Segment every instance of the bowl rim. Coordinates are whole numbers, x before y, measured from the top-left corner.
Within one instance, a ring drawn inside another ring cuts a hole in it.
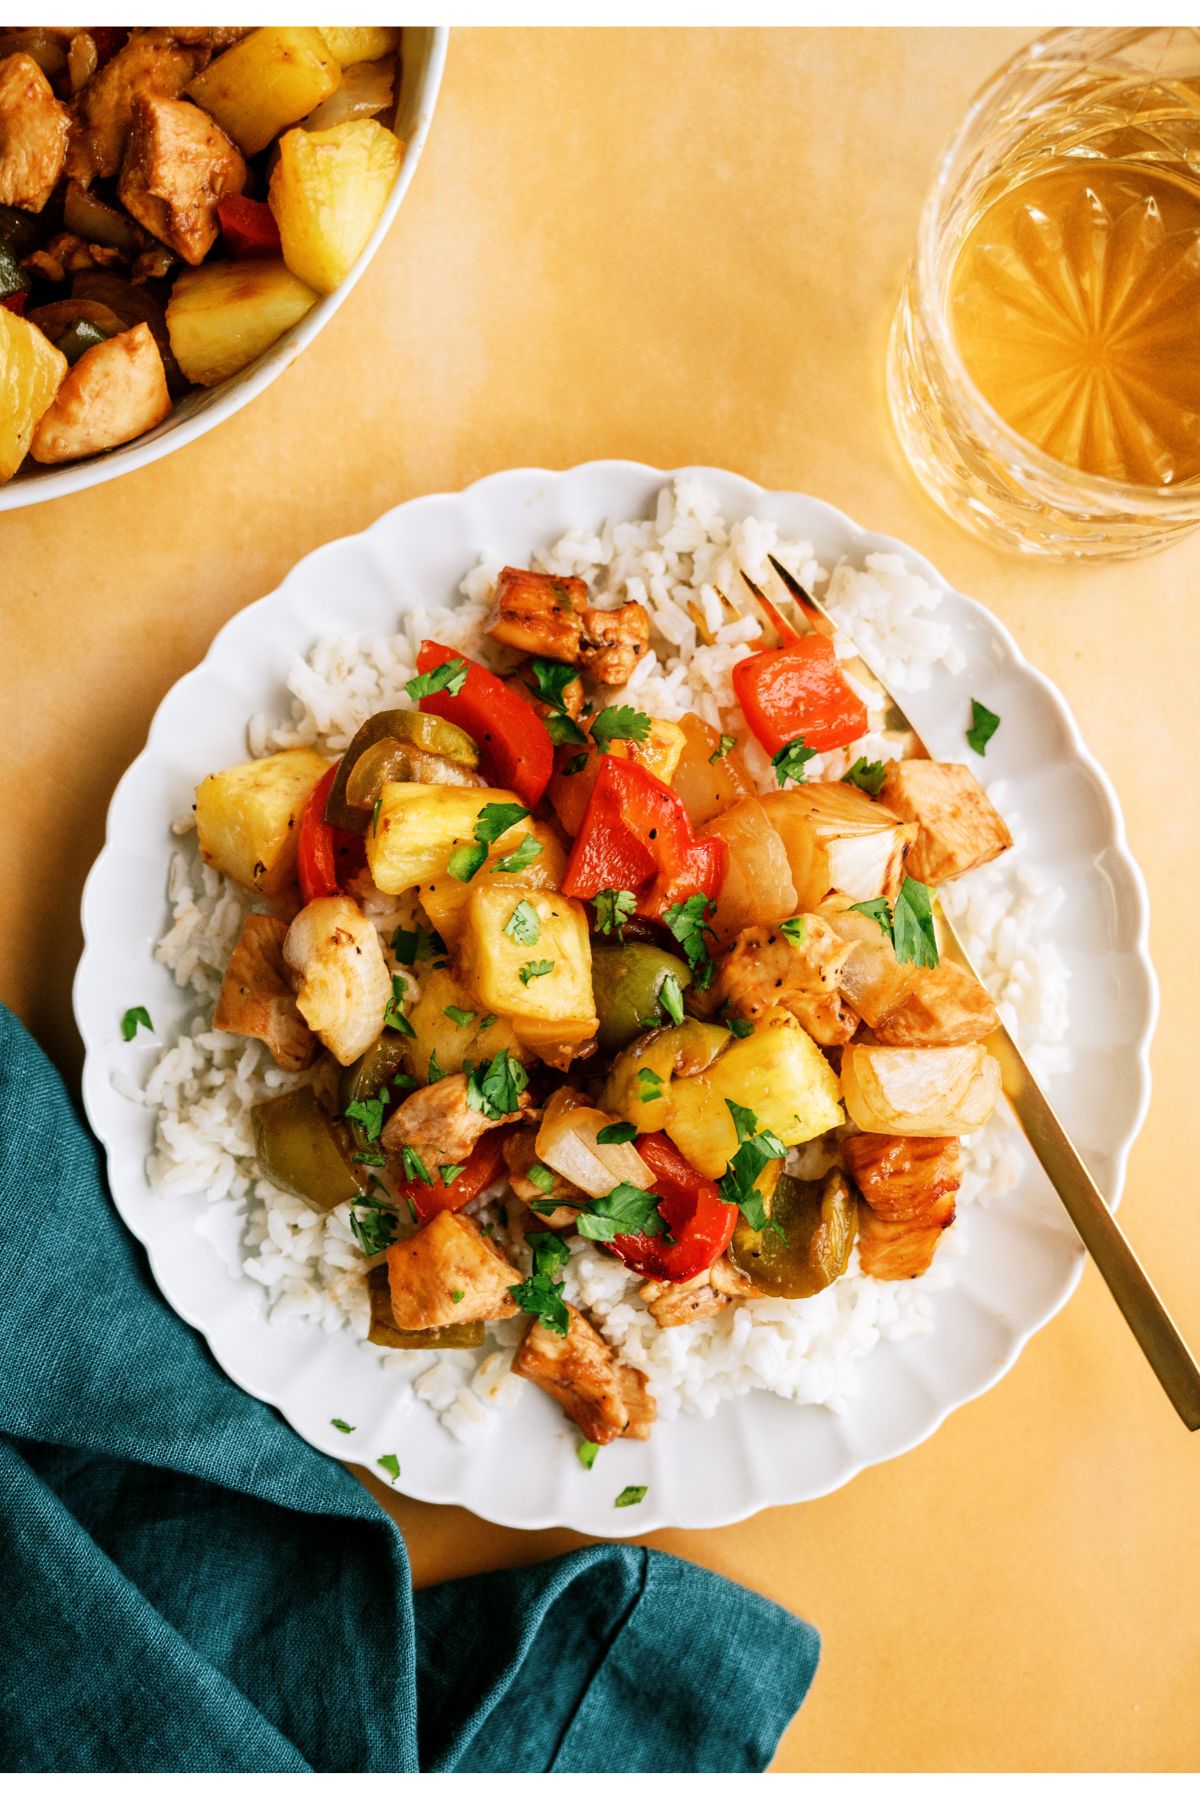
[[[450,33],[448,25],[423,27],[429,33],[424,66],[412,99],[414,127],[404,146],[402,163],[379,220],[353,267],[331,293],[320,297],[311,310],[250,364],[211,390],[212,402],[153,437],[145,437],[56,470],[14,479],[0,487],[0,512],[13,511],[83,491],[140,469],[191,443],[248,405],[295,361],[331,319],[373,259],[408,190],[424,150],[443,79]]]

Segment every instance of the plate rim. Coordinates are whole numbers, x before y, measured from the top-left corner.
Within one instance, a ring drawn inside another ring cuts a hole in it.
[[[533,465],[490,471],[465,487],[415,495],[382,513],[369,526],[318,545],[291,566],[273,590],[235,612],[214,635],[203,657],[171,685],[157,705],[143,746],[116,783],[105,814],[105,841],[84,882],[80,905],[83,945],[72,984],[72,1011],[85,1049],[81,1086],[85,1114],[104,1151],[110,1198],[125,1225],[142,1245],[165,1303],[203,1337],[211,1355],[228,1378],[259,1401],[272,1406],[305,1442],[378,1480],[376,1467],[346,1449],[319,1446],[295,1418],[293,1407],[229,1368],[204,1321],[171,1294],[153,1244],[128,1215],[111,1177],[112,1147],[95,1097],[109,1085],[102,1043],[90,1041],[82,1019],[84,989],[92,959],[99,955],[92,911],[103,870],[116,852],[112,839],[113,822],[125,790],[157,747],[168,705],[180,691],[198,683],[227,640],[271,605],[303,566],[346,543],[369,539],[403,510],[462,502],[490,484],[504,482],[532,487],[578,478],[632,478],[661,486],[683,479],[731,481],[746,491],[746,511],[770,518],[776,501],[801,502],[820,511],[831,528],[860,545],[870,540],[862,554],[895,554],[945,595],[960,603],[993,633],[1022,676],[1044,691],[1071,753],[1094,779],[1106,805],[1105,837],[1129,884],[1135,924],[1128,948],[1144,979],[1144,1015],[1129,1054],[1138,1075],[1138,1100],[1129,1130],[1113,1152],[1112,1209],[1119,1207],[1131,1152],[1148,1114],[1152,1088],[1150,1050],[1160,1011],[1161,993],[1149,946],[1150,902],[1146,881],[1129,845],[1121,804],[1110,777],[1086,745],[1070,707],[1056,683],[1026,658],[1008,627],[983,604],[954,587],[927,558],[904,541],[865,526],[824,499],[792,489],[769,489],[734,470],[696,464],[668,470],[628,459],[602,457],[559,470]],[[1069,1302],[1081,1278],[1086,1257],[1081,1241],[1073,1247],[1070,1269],[1057,1296],[1024,1326],[1014,1326],[1011,1346],[967,1392],[934,1407],[928,1424],[878,1456],[851,1453],[850,1466],[823,1484],[722,1509],[719,1519],[687,1522],[659,1515],[653,1506],[637,1521],[619,1513],[608,1530],[580,1535],[632,1540],[662,1529],[717,1529],[740,1522],[772,1506],[802,1504],[836,1491],[870,1468],[889,1462],[928,1441],[952,1413],[991,1390],[1010,1371],[1032,1338]],[[547,1512],[518,1520],[406,1471],[393,1491],[426,1504],[461,1506],[476,1516],[512,1530],[581,1529]]]

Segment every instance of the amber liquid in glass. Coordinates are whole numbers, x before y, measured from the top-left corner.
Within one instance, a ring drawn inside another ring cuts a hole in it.
[[[983,212],[963,244],[950,279],[950,319],[964,363],[973,382],[1005,422],[1043,452],[1088,474],[1160,488],[1200,477],[1200,184],[1156,166],[1080,159],[1065,162],[1015,185]]]

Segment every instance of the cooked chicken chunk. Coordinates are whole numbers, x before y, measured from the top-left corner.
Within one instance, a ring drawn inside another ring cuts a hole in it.
[[[245,920],[239,941],[232,952],[213,1016],[214,1029],[263,1040],[277,1065],[293,1072],[309,1065],[317,1050],[314,1036],[300,1013],[288,977],[282,949],[289,928],[283,920],[251,913]]]
[[[521,1283],[521,1275],[469,1217],[443,1210],[408,1240],[392,1245],[387,1252],[392,1312],[399,1330],[421,1330],[452,1323],[509,1318],[519,1310],[508,1290]]]
[[[709,1271],[705,1271],[687,1282],[647,1282],[639,1291],[639,1297],[644,1300],[652,1317],[661,1330],[691,1323],[696,1320],[712,1316],[729,1304],[728,1297],[712,1285]]]
[[[646,1392],[644,1376],[620,1365],[613,1351],[575,1308],[568,1305],[569,1329],[563,1336],[534,1319],[513,1363],[513,1370],[554,1398],[586,1439],[603,1446],[623,1435],[646,1437],[656,1409],[653,1400]]]
[[[139,96],[133,105],[132,126],[117,192],[130,214],[192,266],[201,263],[218,235],[217,202],[229,195],[242,193],[247,173],[242,154],[207,114],[187,100]]]
[[[919,971],[916,964],[899,963],[890,937],[873,918],[856,911],[844,896],[839,895],[822,905],[821,913],[837,936],[848,942],[849,953],[839,972],[839,988],[845,1000],[867,1025],[873,1027],[903,1004],[916,986]]]
[[[94,76],[75,101],[75,126],[67,152],[67,173],[86,187],[95,179],[114,177],[121,166],[132,122],[135,99],[142,97],[177,98],[210,58],[207,46],[181,44],[169,29],[134,31],[125,45]]]
[[[942,962],[937,968],[920,968],[913,993],[874,1027],[874,1037],[880,1044],[905,1047],[954,1046],[985,1040],[998,1027],[999,1018],[988,992],[972,974],[957,964]]]
[[[375,929],[352,900],[341,896],[313,900],[293,919],[284,944],[284,958],[297,989],[297,1003],[302,1016],[340,1064],[350,1065],[378,1038],[392,993],[391,981]]]
[[[787,1008],[817,1043],[830,1046],[850,1041],[860,1020],[841,992],[841,972],[854,947],[835,933],[825,919],[812,913],[803,915],[788,936],[776,925],[751,926],[742,931],[718,961],[713,997],[751,1020],[772,1007]],[[805,934],[797,943],[800,926]]]
[[[50,84],[37,62],[23,51],[0,60],[0,203],[36,213],[42,211],[61,175],[67,151],[69,114],[56,98]]]
[[[467,1075],[455,1073],[413,1092],[391,1114],[380,1137],[385,1151],[398,1155],[405,1146],[417,1152],[427,1164],[466,1161],[479,1138],[498,1125],[516,1122],[531,1106],[527,1091],[520,1096],[517,1110],[495,1120],[469,1105]]]
[[[962,765],[919,759],[891,763],[879,799],[897,815],[918,825],[918,834],[907,861],[906,873],[927,885],[937,886],[986,863],[1013,845],[1009,830],[970,770]]]
[[[709,1278],[715,1290],[731,1298],[748,1298],[761,1297],[761,1291],[747,1275],[733,1264],[726,1255],[717,1258],[709,1272]]]
[[[574,1223],[579,1208],[587,1198],[580,1189],[541,1163],[536,1151],[536,1130],[531,1129],[511,1132],[505,1138],[503,1152],[510,1184],[515,1195],[531,1208],[556,1203],[550,1212],[537,1211],[538,1229],[560,1230]],[[549,1185],[541,1185],[529,1179],[528,1171],[536,1163],[550,1177]]]
[[[910,1219],[923,1215],[960,1187],[962,1168],[958,1138],[920,1138],[864,1133],[847,1138],[841,1147],[844,1161],[867,1203],[883,1220]]]
[[[862,1272],[884,1282],[916,1278],[930,1267],[943,1230],[954,1221],[954,1200],[948,1197],[937,1205],[937,1211],[928,1219],[881,1220],[867,1205],[859,1205],[858,1249]]]
[[[496,641],[535,655],[584,667],[600,684],[616,686],[626,681],[649,644],[649,620],[644,607],[633,601],[614,609],[589,608],[587,584],[577,577],[563,577],[507,567],[499,575],[488,631]]]
[[[227,48],[249,34],[253,27],[189,27],[173,26],[168,28],[170,35],[179,43],[202,48],[214,53]]]
[[[580,659],[586,671],[601,685],[620,686],[629,680],[637,664],[649,648],[649,618],[644,608],[637,602],[628,602],[614,609],[589,608],[584,615],[584,645]]]
[[[925,1272],[932,1260],[942,1231],[953,1223],[961,1171],[960,1147],[956,1138],[922,1139],[866,1133],[847,1139],[841,1148],[847,1167],[862,1192],[865,1204],[859,1206],[859,1254],[863,1272],[881,1280],[904,1280]]]
[[[494,609],[486,629],[496,641],[537,656],[574,664],[580,660],[583,617],[587,609],[588,591],[585,581],[574,577],[561,577],[507,566],[500,571],[494,597]]]
[[[63,378],[53,401],[38,423],[29,450],[35,461],[44,464],[62,463],[125,443],[159,423],[172,409],[160,352],[148,325],[141,323],[87,350]]]

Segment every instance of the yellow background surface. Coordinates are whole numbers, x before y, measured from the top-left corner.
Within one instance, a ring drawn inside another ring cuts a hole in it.
[[[378,258],[325,334],[261,399],[201,441],[136,476],[0,519],[4,754],[0,761],[0,990],[72,1077],[80,1055],[69,1006],[81,882],[101,845],[106,802],[168,686],[199,659],[226,618],[276,585],[299,556],[414,494],[460,486],[503,466],[625,456],[664,466],[710,461],[772,486],[805,489],[919,548],[957,586],[991,606],[1068,697],[1087,741],[1114,778],[1154,905],[1153,948],[1164,991],[1151,1115],[1133,1154],[1122,1218],[1194,1342],[1200,1340],[1195,1063],[1200,998],[1195,701],[1200,538],[1146,563],[1067,569],[1002,556],[973,541],[924,500],[896,450],[883,403],[884,337],[935,155],[979,83],[1028,33],[1014,31],[582,32],[457,32],[424,165]],[[813,1694],[780,1747],[781,1769],[1189,1769],[1200,1754],[1200,1447],[1175,1420],[1090,1268],[1076,1296],[997,1389],[951,1418],[930,1442],[815,1505],[776,1510],[725,1531],[660,1533],[652,1541],[761,1590],[815,1622],[825,1643]],[[575,1542],[569,1532],[519,1534],[375,1490],[405,1526],[419,1582],[546,1556]]]

